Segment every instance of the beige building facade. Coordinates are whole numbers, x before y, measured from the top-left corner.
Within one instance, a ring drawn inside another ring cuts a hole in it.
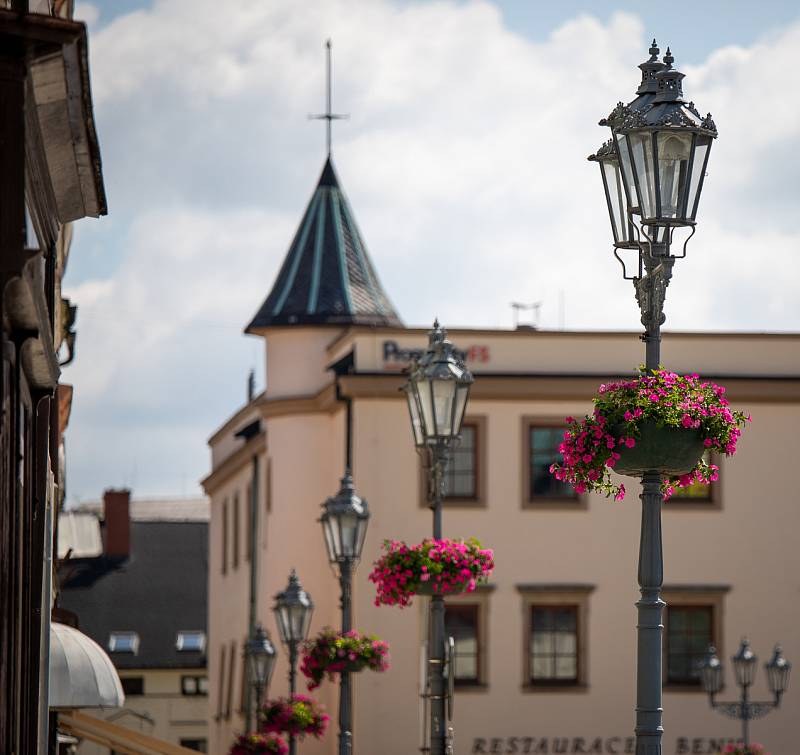
[[[337,492],[350,447],[357,493],[368,500],[372,516],[354,586],[354,626],[390,642],[393,668],[383,674],[365,672],[354,677],[354,752],[358,755],[411,755],[421,747],[420,652],[426,632],[427,598],[417,598],[409,608],[376,607],[369,572],[385,538],[416,543],[431,535],[431,515],[425,504],[423,471],[413,445],[401,374],[412,355],[427,345],[427,330],[403,327],[380,285],[329,160],[270,294],[247,330],[265,341],[267,389],[227,419],[210,438],[211,470],[203,484],[211,501],[209,573],[209,752],[224,753],[243,726],[243,644],[247,635],[249,510],[254,457],[258,468],[258,614],[280,652],[269,696],[287,694],[287,653],[280,643],[270,607],[293,567],[316,604],[310,632],[339,624],[339,586],[328,564],[319,519],[321,502]],[[598,384],[631,373],[643,359],[643,346],[635,332],[552,332],[521,328],[516,330],[451,329],[450,337],[475,375],[461,446],[452,460],[443,518],[446,537],[477,537],[495,552],[496,568],[487,586],[447,602],[447,628],[456,640],[455,753],[633,753],[637,575],[640,515],[638,482],[627,481],[628,497],[620,504],[595,495],[575,496],[547,475],[567,416],[588,413]],[[745,634],[764,663],[779,640],[789,660],[800,658],[800,556],[795,545],[798,515],[794,471],[796,427],[800,421],[800,336],[794,334],[666,333],[662,351],[665,365],[678,372],[696,372],[727,386],[732,404],[753,414],[734,458],[720,460],[721,477],[712,487],[665,503],[663,513],[666,611],[664,700],[665,754],[714,753],[739,736],[739,725],[710,709],[693,667],[711,641],[728,666],[723,700],[738,696],[729,660]],[[781,709],[752,726],[753,738],[775,755],[800,753],[793,723],[800,711],[800,695],[790,687]],[[327,682],[314,693],[333,717],[326,736],[299,745],[305,755],[335,753],[338,686]],[[764,672],[760,667],[754,696],[768,699]],[[236,433],[258,421],[261,431],[245,439]]]

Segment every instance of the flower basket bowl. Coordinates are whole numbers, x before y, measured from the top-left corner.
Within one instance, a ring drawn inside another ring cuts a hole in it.
[[[369,579],[376,584],[377,592],[375,605],[397,605],[404,607],[410,604],[414,595],[449,595],[474,591],[480,581],[484,583],[494,568],[493,551],[482,548],[478,540],[472,538],[467,540],[429,539],[419,544],[410,546],[398,541],[385,541],[383,547],[385,552],[375,563]]]
[[[619,449],[619,457],[614,468],[618,474],[634,477],[641,477],[643,473],[653,471],[672,477],[685,475],[692,471],[701,459],[705,450],[703,437],[698,430],[663,426],[659,427],[653,420],[642,422],[639,428],[639,437],[632,448],[623,447]],[[618,435],[625,435],[624,429],[619,431]]]
[[[307,677],[309,690],[317,688],[326,676],[332,681],[336,673],[356,673],[366,669],[382,672],[389,668],[389,645],[374,635],[363,635],[353,630],[343,633],[326,627],[313,639],[306,642],[300,668],[302,673]]]
[[[419,583],[415,593],[422,596],[445,595],[453,595],[462,594],[468,591],[468,583],[462,582],[456,584],[448,587],[444,592],[438,583],[428,581]]]

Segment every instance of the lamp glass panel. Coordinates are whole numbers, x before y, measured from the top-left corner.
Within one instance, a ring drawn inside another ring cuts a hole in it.
[[[322,526],[329,558],[332,563],[336,562],[341,551],[341,546],[339,536],[339,531],[334,518],[326,513],[322,519]]]
[[[711,136],[701,135],[697,137],[691,175],[689,179],[688,198],[686,209],[686,215],[693,220],[696,218],[697,209],[701,187],[702,178],[704,176],[711,144]]]
[[[770,662],[766,667],[770,691],[774,694],[782,694],[786,689],[788,685],[788,681],[791,667],[783,658],[783,663]]]
[[[634,177],[630,159],[630,155],[627,134],[616,134],[617,145],[617,149],[620,160],[620,166],[623,178],[623,187],[627,194],[626,201],[633,213],[639,213],[639,209]]]
[[[431,380],[436,428],[436,434],[441,437],[450,437],[454,431],[453,425],[454,413],[454,399],[457,386],[455,381],[451,379],[435,379]]]
[[[354,553],[353,554],[354,558],[360,559],[362,553],[368,525],[368,517],[362,517],[357,520],[357,536]]]
[[[632,162],[637,181],[637,195],[643,218],[652,218],[656,216],[656,204],[655,199],[656,195],[655,176],[651,133],[646,131],[632,132],[628,136],[631,152]]]
[[[619,164],[616,160],[604,159],[600,164],[607,195],[613,235],[616,243],[628,241],[627,207]]]
[[[733,663],[737,681],[740,686],[751,686],[754,680],[757,659],[753,654],[746,658],[734,658]]]
[[[311,606],[299,605],[289,606],[288,615],[291,634],[290,636],[292,640],[299,641],[306,639],[312,611]]]
[[[349,512],[338,515],[338,528],[340,535],[340,548],[339,557],[350,558],[356,557],[358,540],[358,518],[355,512]]]
[[[422,432],[427,442],[436,434],[436,427],[434,419],[433,399],[431,387],[430,383],[422,377],[412,383],[417,398],[420,411]]]
[[[420,415],[420,411],[415,391],[411,387],[406,393],[411,423],[414,442],[417,447],[423,446],[425,442],[425,438]]]
[[[676,133],[672,131],[659,131],[657,136],[658,169],[661,207],[658,216],[664,218],[677,218],[686,217],[683,210],[686,194],[689,162],[692,150],[693,135],[689,133]]]
[[[454,425],[455,433],[460,435],[466,409],[470,389],[470,385],[462,383],[457,385],[456,391],[454,415]]]
[[[293,638],[291,632],[291,628],[289,618],[289,610],[287,606],[281,605],[277,605],[274,610],[277,625],[283,642],[288,644]]]

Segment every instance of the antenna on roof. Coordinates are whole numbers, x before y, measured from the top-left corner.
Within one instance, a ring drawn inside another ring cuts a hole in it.
[[[526,328],[529,329],[538,329],[539,325],[539,318],[542,302],[523,303],[513,302],[511,304],[514,316],[514,329]],[[519,319],[520,317],[520,311],[533,311],[532,319],[530,323],[520,325]]]
[[[336,114],[332,112],[332,73],[331,52],[332,44],[330,38],[326,42],[326,112],[322,114],[315,114],[309,115],[309,119],[322,120],[326,120],[326,145],[328,158],[332,153],[332,120],[349,119],[349,114]]]

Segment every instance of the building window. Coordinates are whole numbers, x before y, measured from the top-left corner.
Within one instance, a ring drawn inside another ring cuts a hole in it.
[[[482,682],[481,673],[481,659],[480,604],[447,603],[445,607],[445,636],[454,638],[455,660],[455,684],[460,685],[474,685]]]
[[[550,472],[550,467],[553,463],[562,461],[562,456],[558,449],[563,440],[565,428],[561,426],[550,426],[526,421],[526,446],[527,450],[526,469],[526,502],[535,503],[546,501],[556,501],[569,503],[578,501],[578,497],[571,485],[557,480]]]
[[[221,572],[223,576],[227,573],[228,557],[228,502],[226,498],[222,505],[222,517],[221,540]]]
[[[717,498],[719,491],[719,482],[713,482],[707,485],[696,483],[684,488],[676,488],[670,499],[671,503],[702,504],[718,504]],[[707,450],[702,457],[706,463],[713,463],[719,466],[719,460]]]
[[[252,515],[253,511],[253,500],[252,493],[253,487],[252,483],[248,483],[246,487],[245,510],[246,519],[245,528],[246,532],[245,553],[245,558],[249,563],[252,553],[252,523],[253,519]]]
[[[220,648],[220,664],[218,682],[218,692],[217,699],[216,720],[218,721],[223,718],[224,691],[225,687],[226,669],[226,648],[224,644]]]
[[[453,449],[445,471],[445,498],[461,498],[472,499],[477,498],[478,492],[477,480],[478,470],[478,426],[473,422],[463,422],[462,429],[460,443]]]
[[[190,675],[181,677],[181,693],[186,696],[207,696],[208,692],[208,680],[207,676]]]
[[[523,597],[527,659],[523,666],[523,688],[530,691],[562,688],[588,687],[588,632],[589,596],[594,589],[594,585],[546,583],[516,585]]]
[[[137,632],[127,632],[112,632],[109,637],[108,646],[109,651],[113,653],[122,653],[137,654],[140,642]]]
[[[701,681],[698,666],[705,657],[708,646],[714,643],[714,605],[668,605],[666,611],[666,683],[676,685],[699,686]]]
[[[233,707],[233,691],[235,679],[235,673],[236,665],[235,661],[236,657],[236,641],[231,641],[229,656],[230,660],[229,665],[229,674],[225,707],[225,715],[226,721],[230,719]]]
[[[232,533],[233,537],[232,544],[232,566],[234,570],[238,569],[240,553],[240,504],[238,491],[234,496],[233,503],[233,510]]]
[[[206,636],[203,631],[195,630],[190,631],[178,631],[176,641],[176,649],[181,652],[204,652],[206,644]]]
[[[207,740],[204,738],[181,738],[179,741],[181,746],[191,750],[194,750],[203,753],[207,753]]]
[[[122,677],[120,679],[123,691],[126,696],[137,696],[144,695],[144,677]]]
[[[531,684],[567,684],[574,685],[578,683],[578,605],[544,606],[532,605],[531,609],[530,626],[529,675]]]
[[[481,507],[486,506],[486,418],[481,416],[466,417],[462,425],[461,441],[451,450],[444,473],[444,504],[450,506]],[[427,508],[430,480],[428,469],[423,463],[420,467],[420,505]]]

